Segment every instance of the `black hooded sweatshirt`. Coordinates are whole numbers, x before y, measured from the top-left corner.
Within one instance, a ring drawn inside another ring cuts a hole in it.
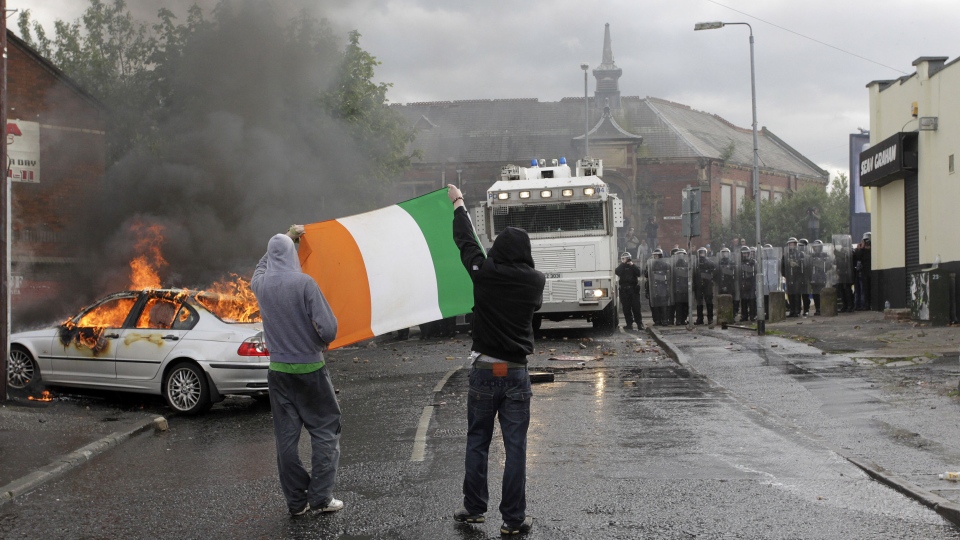
[[[472,279],[474,291],[473,351],[510,362],[527,363],[527,356],[533,352],[534,338],[532,323],[534,312],[541,307],[545,278],[542,273],[534,269],[529,236],[521,229],[508,227],[498,235],[488,255],[484,256],[465,208],[461,207],[454,210],[453,233],[454,239],[460,251],[462,261]]]

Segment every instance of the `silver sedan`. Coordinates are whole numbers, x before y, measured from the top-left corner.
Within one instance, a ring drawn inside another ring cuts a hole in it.
[[[58,326],[12,334],[7,372],[7,383],[13,389],[25,389],[40,381],[52,385],[115,390],[162,395],[170,407],[183,414],[200,414],[228,394],[244,394],[259,398],[267,397],[267,375],[270,358],[263,337],[261,324],[257,322],[236,322],[256,319],[251,307],[232,297],[183,289],[157,289],[115,293],[101,299]]]

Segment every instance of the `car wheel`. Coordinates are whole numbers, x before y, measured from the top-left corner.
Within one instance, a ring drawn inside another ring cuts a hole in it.
[[[23,389],[27,387],[32,383],[40,379],[40,374],[39,369],[35,361],[27,351],[19,347],[11,347],[8,359],[7,372],[7,383],[11,388],[18,389]]]
[[[188,415],[199,414],[209,409],[212,405],[205,375],[202,369],[193,363],[181,363],[174,366],[167,375],[163,385],[163,395],[169,406],[178,412]]]

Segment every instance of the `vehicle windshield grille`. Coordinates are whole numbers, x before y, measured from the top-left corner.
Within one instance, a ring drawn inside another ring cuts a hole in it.
[[[498,234],[508,227],[515,227],[523,229],[530,233],[571,232],[597,231],[601,233],[605,231],[604,218],[604,205],[602,201],[583,203],[557,203],[541,205],[509,206],[503,206],[495,207],[493,213],[494,233]]]

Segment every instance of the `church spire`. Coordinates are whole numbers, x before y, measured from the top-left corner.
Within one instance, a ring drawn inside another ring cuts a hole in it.
[[[610,33],[610,26],[608,22],[605,26],[602,62],[593,72],[596,79],[594,104],[598,107],[608,106],[612,109],[620,109],[620,102],[619,80],[623,71],[615,65],[613,56]]]

